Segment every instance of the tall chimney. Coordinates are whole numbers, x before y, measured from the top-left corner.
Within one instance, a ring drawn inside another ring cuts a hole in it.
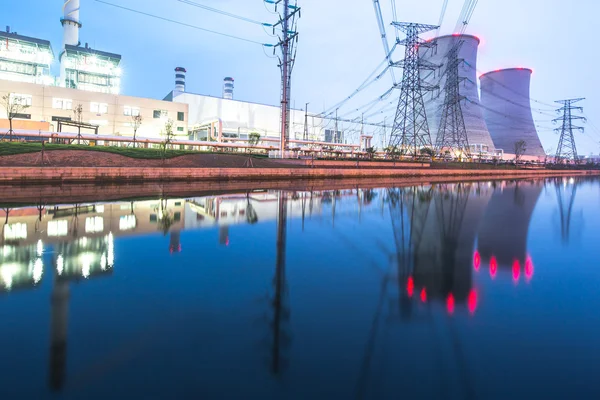
[[[65,58],[63,56],[66,50],[66,45],[79,46],[79,30],[82,25],[79,20],[80,0],[64,0],[63,9],[63,16],[61,19],[61,23],[63,27],[63,47],[59,58],[61,62],[61,75],[60,73],[61,86],[65,86],[66,72]]]
[[[181,92],[185,92],[186,88],[186,69],[182,67],[179,67],[175,68],[175,91]]]
[[[226,99],[233,99],[234,81],[235,80],[231,77],[224,78],[223,94],[223,98]]]

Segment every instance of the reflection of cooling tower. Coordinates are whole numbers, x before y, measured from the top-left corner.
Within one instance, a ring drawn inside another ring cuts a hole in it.
[[[459,192],[454,184],[448,193],[438,188],[434,189],[433,200],[430,205],[420,245],[415,254],[415,266],[414,270],[415,284],[419,287],[426,287],[429,297],[443,299],[452,292],[458,302],[466,300],[472,287],[472,256],[478,229],[491,196],[486,193],[477,193],[473,191],[474,185],[463,185]]]
[[[532,70],[523,68],[514,68],[490,72],[481,76],[481,101],[486,122],[496,148],[502,149],[506,153],[514,154],[515,143],[521,140],[526,141],[526,148],[525,155],[543,157],[545,153],[537,133],[530,106],[530,83]]]
[[[426,106],[427,118],[433,142],[435,143],[440,124],[442,111],[445,98],[444,89],[446,78],[447,55],[452,46],[460,40],[464,41],[457,56],[465,61],[459,64],[459,77],[464,78],[460,85],[460,94],[466,98],[461,104],[464,119],[470,145],[482,145],[490,151],[494,151],[494,144],[486,126],[480,107],[476,76],[477,52],[480,41],[477,37],[468,35],[458,36],[441,36],[436,39],[437,44],[430,47],[422,47],[420,51],[422,59],[431,63],[442,66],[434,71],[422,71],[421,75],[425,82],[430,85],[439,86],[439,90],[434,90],[424,95]]]
[[[491,256],[495,256],[500,266],[511,266],[514,260],[524,263],[527,256],[527,239],[530,220],[543,187],[537,184],[521,183],[515,185],[494,193],[484,216],[483,223],[479,231],[478,242],[478,250],[483,260],[489,260]]]

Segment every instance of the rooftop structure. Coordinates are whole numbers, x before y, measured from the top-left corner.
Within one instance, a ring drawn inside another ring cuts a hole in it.
[[[50,74],[50,67],[54,59],[53,51],[49,41],[25,36],[10,32],[10,28],[8,26],[6,32],[0,32],[0,79],[22,82],[33,83],[48,85],[53,83],[54,81]]]

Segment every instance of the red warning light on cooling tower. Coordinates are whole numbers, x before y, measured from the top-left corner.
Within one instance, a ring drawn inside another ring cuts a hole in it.
[[[478,303],[477,293],[473,288],[469,293],[467,304],[468,304],[468,308],[471,314],[474,314],[477,308],[477,301]]]
[[[475,251],[473,259],[474,270],[479,271],[480,266],[481,262],[481,257],[479,252],[477,251]]]
[[[450,293],[447,298],[446,302],[447,310],[449,314],[453,314],[455,306],[455,301],[454,297],[452,293]]]
[[[525,263],[525,276],[527,281],[529,281],[532,279],[534,272],[534,268],[532,260],[530,256],[528,256]]]
[[[495,278],[497,273],[498,265],[497,260],[495,256],[492,256],[490,260],[490,274],[492,278]]]
[[[520,270],[521,268],[520,263],[518,260],[514,260],[512,267],[512,270],[513,280],[516,282],[514,283],[518,282],[518,281],[520,277]]]

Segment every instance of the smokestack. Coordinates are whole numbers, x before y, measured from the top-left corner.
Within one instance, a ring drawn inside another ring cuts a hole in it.
[[[175,68],[175,91],[181,92],[185,92],[186,88],[186,69],[182,67],[179,67]]]
[[[60,20],[63,27],[63,50],[65,45],[79,46],[79,30],[82,26],[79,19],[80,4],[80,0],[65,0],[63,6],[63,18]]]
[[[233,99],[234,79],[231,77],[226,77],[225,79],[224,77],[223,96],[224,99]]]
[[[61,69],[60,76],[61,86],[65,86],[66,74],[66,66],[65,59],[63,56],[66,51],[66,45],[79,46],[79,30],[82,25],[79,20],[80,0],[64,0],[63,9],[63,16],[61,19],[61,23],[63,27],[63,46],[61,54],[59,58],[61,62]]]

